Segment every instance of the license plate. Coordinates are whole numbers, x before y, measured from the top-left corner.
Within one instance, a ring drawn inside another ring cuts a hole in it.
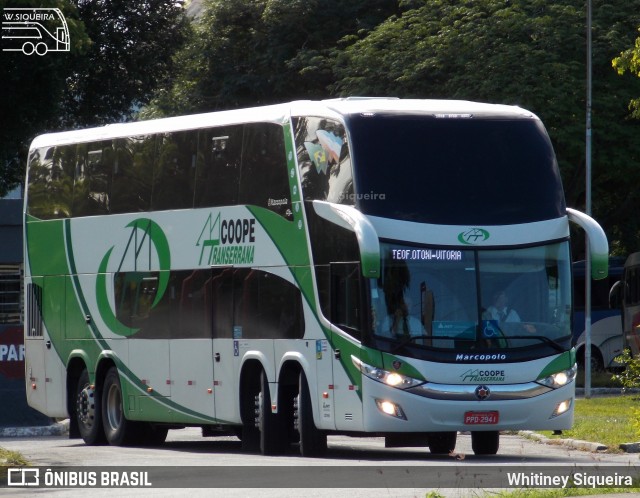
[[[471,412],[465,412],[464,419],[464,424],[469,425],[484,425],[497,424],[499,421],[499,411],[491,411],[483,412],[473,411]]]

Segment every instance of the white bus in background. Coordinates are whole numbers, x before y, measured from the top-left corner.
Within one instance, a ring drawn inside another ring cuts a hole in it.
[[[470,431],[475,454],[496,454],[501,430],[569,429],[573,422],[576,364],[571,332],[572,298],[569,222],[574,221],[588,231],[595,279],[607,277],[608,245],[602,229],[590,217],[566,207],[556,160],[546,131],[536,115],[516,107],[457,101],[349,98],[316,102],[311,101],[126,124],[40,136],[30,146],[25,204],[25,340],[28,402],[49,417],[71,417],[71,434],[91,444],[161,443],[171,427],[202,426],[206,435],[225,430],[239,436],[244,448],[274,455],[295,444],[303,456],[324,454],[331,434],[385,436],[387,446],[422,446],[446,455],[455,448],[457,431]],[[498,295],[510,304],[505,321],[491,311]]]
[[[49,52],[70,51],[70,40],[68,26],[65,18],[60,9],[56,8],[4,8],[2,14],[2,41],[3,51],[21,51],[26,55],[36,54],[41,56]]]
[[[593,280],[591,286],[591,367],[592,371],[612,370],[623,366],[613,360],[622,353],[623,343],[622,324],[619,306],[610,306],[610,293],[613,287],[622,279],[624,267],[624,258],[613,257],[609,258],[609,274],[607,278],[599,280]],[[573,329],[578,365],[584,368],[585,344],[585,261],[573,262],[574,302],[574,314]]]
[[[633,357],[640,355],[640,252],[630,254],[624,263],[624,275],[619,289],[612,293],[613,302],[621,305],[622,315],[623,342],[625,347],[629,349]]]

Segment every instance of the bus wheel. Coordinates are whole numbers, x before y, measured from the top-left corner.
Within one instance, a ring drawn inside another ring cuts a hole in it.
[[[428,440],[430,452],[433,454],[449,454],[455,449],[457,437],[457,432],[436,432],[428,434]]]
[[[327,435],[323,432],[317,429],[314,423],[310,393],[305,373],[302,370],[299,377],[299,391],[294,403],[294,424],[299,434],[299,438],[300,452],[302,456],[307,457],[321,456],[326,453],[327,445]]]
[[[258,375],[247,373],[242,380],[242,384],[240,389],[241,417],[242,422],[241,433],[242,450],[248,452],[254,452],[260,450],[260,430],[256,427],[255,402],[255,398],[260,394],[260,379]]]
[[[105,435],[108,443],[117,446],[121,446],[132,442],[134,427],[134,423],[127,420],[124,415],[122,396],[122,391],[118,372],[116,367],[112,367],[108,371],[104,381],[102,401],[102,415]]]
[[[101,419],[101,402],[100,397],[96,395],[96,388],[90,384],[88,372],[85,368],[79,377],[76,389],[76,396],[75,415],[80,435],[87,445],[92,445],[103,444],[105,440]]]
[[[263,455],[273,455],[282,453],[286,447],[287,438],[284,432],[281,421],[282,417],[278,414],[273,414],[271,410],[271,402],[269,385],[266,373],[262,370],[260,381],[260,391],[255,398],[255,410],[256,418],[255,423],[260,432],[260,450]]]
[[[476,432],[471,432],[472,448],[475,455],[494,455],[498,452],[499,444],[499,431]]]

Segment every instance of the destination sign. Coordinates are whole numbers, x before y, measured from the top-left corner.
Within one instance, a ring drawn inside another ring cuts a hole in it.
[[[399,260],[442,261],[463,261],[463,251],[459,250],[429,249],[391,249],[392,257],[393,260]]]

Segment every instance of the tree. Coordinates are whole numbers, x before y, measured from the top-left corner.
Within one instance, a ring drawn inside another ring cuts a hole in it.
[[[125,0],[76,0],[77,8],[91,42],[87,51],[73,60],[73,69],[66,82],[63,123],[68,127],[89,126],[128,119],[142,105],[148,102],[153,91],[170,76],[172,65],[172,56],[184,42],[187,22],[181,3],[174,0],[148,0],[132,2]]]
[[[635,41],[634,47],[628,49],[620,53],[621,54],[612,61],[613,66],[617,71],[619,75],[623,75],[627,71],[640,77],[640,35]],[[630,108],[634,117],[640,119],[640,98],[631,100],[630,104]]]
[[[325,64],[326,54],[334,48],[338,40],[349,34],[370,30],[397,10],[397,0],[356,0],[345,2],[338,0],[208,0],[200,17],[195,21],[194,35],[177,57],[178,71],[173,81],[157,93],[152,106],[143,111],[144,117],[190,112],[226,109],[273,103],[301,98],[323,98],[327,96],[327,85],[333,81],[332,71]]]
[[[29,143],[34,136],[43,131],[54,128],[60,113],[61,96],[64,90],[65,79],[69,73],[72,57],[81,56],[89,41],[76,9],[63,0],[40,1],[37,6],[44,8],[59,8],[65,17],[69,29],[71,45],[70,52],[54,52],[41,57],[34,55],[28,56],[21,52],[0,51],[0,66],[3,72],[0,82],[0,197],[23,180],[25,162]],[[0,2],[0,10],[15,7],[26,7],[25,2],[15,1]]]
[[[0,197],[23,180],[28,145],[36,134],[68,128],[94,125],[127,119],[137,107],[147,102],[152,92],[170,73],[172,55],[181,46],[187,24],[180,3],[173,0],[146,0],[139,2],[129,2],[122,0],[78,0],[73,4],[66,0],[12,1],[0,1],[0,8],[17,7],[60,8],[69,26],[71,48],[70,52],[51,52],[42,56],[26,55],[21,52],[0,52],[0,64],[3,69],[3,77],[0,82]]]
[[[342,95],[365,94],[428,98],[458,98],[520,105],[538,114],[546,125],[555,147],[564,181],[568,205],[578,207],[584,206],[585,168],[584,142],[586,79],[586,20],[583,0],[550,1],[546,0],[488,0],[481,2],[470,0],[431,0],[427,2],[412,2],[409,10],[387,20],[366,36],[353,41],[343,50],[337,53],[332,63],[337,79],[331,90]],[[640,181],[640,124],[628,121],[627,104],[631,96],[640,94],[640,81],[620,80],[611,69],[611,58],[632,41],[640,21],[640,0],[633,0],[614,7],[603,0],[594,1],[593,37],[594,92],[593,99],[593,212],[621,252],[639,247],[640,224],[626,214],[640,208],[640,193],[627,187]]]

